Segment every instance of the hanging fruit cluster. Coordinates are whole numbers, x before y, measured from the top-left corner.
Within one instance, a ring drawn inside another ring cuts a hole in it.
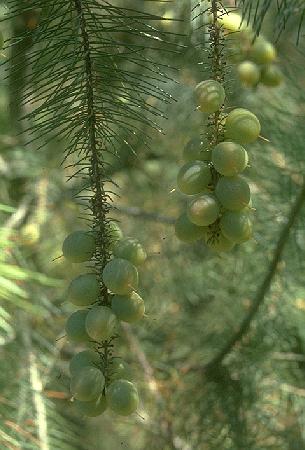
[[[217,251],[230,251],[234,246],[250,239],[252,235],[252,224],[250,218],[250,187],[241,174],[248,165],[248,154],[244,146],[253,142],[259,137],[261,128],[258,118],[251,112],[242,108],[233,109],[229,114],[224,114],[224,105],[226,94],[223,84],[224,74],[224,67],[221,54],[222,44],[221,38],[222,27],[218,22],[219,5],[216,0],[212,0],[210,12],[214,20],[210,26],[210,58],[214,78],[200,82],[195,89],[195,97],[198,111],[208,114],[208,128],[207,139],[202,140],[198,139],[189,141],[185,147],[183,155],[185,163],[178,173],[177,184],[180,192],[188,196],[187,208],[177,220],[175,226],[175,234],[181,241],[190,242],[202,239],[206,242],[207,246]]]
[[[219,15],[218,23],[227,31],[226,35],[231,47],[230,56],[233,61],[237,63],[237,72],[240,82],[246,87],[252,88],[256,87],[260,84],[270,87],[278,87],[283,81],[283,74],[277,63],[277,51],[271,42],[261,35],[257,37],[251,27],[244,24],[240,15],[232,12],[227,13],[222,11]]]
[[[139,401],[137,390],[133,383],[131,371],[127,363],[120,358],[111,356],[112,342],[117,332],[119,321],[133,323],[143,318],[145,308],[143,300],[136,292],[138,285],[138,275],[137,266],[143,264],[146,259],[146,252],[138,241],[132,238],[124,238],[120,229],[115,222],[108,222],[108,231],[112,257],[100,274],[92,273],[84,273],[72,280],[68,289],[68,299],[74,305],[80,308],[69,317],[66,323],[66,334],[70,342],[80,344],[86,344],[89,348],[76,354],[70,361],[71,382],[70,387],[76,406],[81,413],[90,417],[95,417],[103,413],[108,405],[116,414],[127,416],[137,410]],[[84,263],[93,259],[96,251],[96,231],[76,231],[66,237],[62,245],[63,256],[72,263]],[[101,281],[110,292],[111,304],[107,303],[101,294]]]

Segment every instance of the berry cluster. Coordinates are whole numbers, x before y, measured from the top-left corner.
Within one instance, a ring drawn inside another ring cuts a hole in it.
[[[238,76],[242,84],[246,87],[255,87],[261,84],[270,87],[278,87],[283,81],[283,75],[280,69],[276,63],[277,57],[277,53],[274,45],[261,35],[256,37],[251,27],[242,23],[242,18],[238,13],[222,13],[219,18],[219,23],[226,31],[232,45],[231,59],[238,64],[237,69]]]
[[[180,191],[189,197],[187,209],[176,221],[175,230],[177,237],[184,242],[192,242],[202,238],[209,247],[217,251],[229,251],[237,244],[242,243],[250,239],[252,235],[252,226],[249,215],[250,209],[250,187],[241,174],[248,165],[248,154],[243,145],[250,144],[258,138],[261,128],[258,118],[251,112],[242,108],[236,108],[227,115],[221,113],[226,95],[223,86],[217,81],[212,79],[201,82],[195,89],[197,109],[206,113],[217,115],[218,128],[217,133],[218,138],[216,143],[210,144],[195,140],[189,141],[184,150],[183,156],[186,162],[180,170],[177,177],[177,184]]]
[[[91,348],[76,354],[70,361],[71,382],[70,387],[76,407],[84,414],[90,417],[95,417],[103,413],[108,406],[119,415],[128,415],[137,410],[139,401],[137,390],[133,383],[130,369],[127,363],[120,358],[112,357],[110,352],[104,353],[100,350],[104,344],[111,347],[111,341],[116,334],[119,321],[134,323],[143,317],[145,308],[143,300],[135,291],[138,285],[138,272],[136,267],[143,263],[146,258],[146,252],[138,241],[132,238],[124,238],[120,229],[116,223],[110,222],[108,231],[110,236],[112,259],[106,264],[100,277],[94,273],[84,273],[72,280],[68,289],[68,299],[74,305],[81,308],[75,312],[68,318],[65,328],[68,339],[74,343],[86,344]],[[96,249],[95,231],[75,231],[66,237],[63,243],[62,249],[64,257],[72,263],[81,263],[89,261],[94,257]],[[111,291],[111,306],[102,300],[100,278],[105,286]]]

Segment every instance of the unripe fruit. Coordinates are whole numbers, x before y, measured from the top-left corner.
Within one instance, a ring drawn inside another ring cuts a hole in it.
[[[123,416],[127,416],[131,414],[137,410],[139,403],[139,399],[137,390],[135,386],[130,382],[126,380],[121,379],[115,381],[110,384],[106,391],[106,396],[107,402],[110,408],[116,413]]]
[[[137,289],[138,285],[138,272],[136,267],[128,261],[120,258],[115,258],[108,262],[103,271],[103,280],[107,288],[112,292],[116,294],[123,295],[129,295],[132,291]]]
[[[96,417],[101,415],[107,408],[107,403],[106,399],[104,395],[101,395],[97,400],[89,401],[83,401],[75,400],[74,403],[79,412],[84,415],[90,417]]]
[[[68,289],[68,297],[71,303],[77,306],[87,306],[95,302],[99,294],[100,287],[97,279],[94,274],[83,274],[72,280]]]
[[[246,167],[248,163],[248,155],[245,149],[240,145],[234,142],[225,141],[218,144],[212,151],[212,161],[215,169],[222,175],[229,176],[233,176],[238,174],[242,172]]]
[[[185,162],[198,161],[210,161],[211,155],[211,153],[207,146],[202,140],[198,138],[194,138],[194,139],[189,140],[185,146],[183,152],[183,158]]]
[[[255,141],[258,137],[260,133],[261,129],[260,123],[257,117],[251,112],[245,109],[241,108],[237,108],[230,112],[226,119],[225,124],[225,139],[233,141],[240,144],[247,144]]]
[[[100,370],[94,367],[83,367],[80,371],[76,373],[72,376],[70,384],[70,388],[71,392],[76,399],[83,401],[93,401],[97,399],[102,393],[105,384],[105,380],[104,376]]]
[[[84,262],[89,260],[93,257],[95,250],[95,241],[93,236],[87,232],[83,231],[75,231],[66,237],[63,243],[62,250],[64,257],[70,261],[76,263]]]
[[[147,254],[145,250],[137,239],[128,237],[119,241],[115,246],[113,250],[113,255],[118,258],[126,259],[127,260],[136,266],[140,266],[145,262],[147,258]]]
[[[249,51],[249,58],[253,61],[258,64],[267,64],[272,62],[276,59],[277,55],[276,49],[275,48],[271,43],[266,41],[263,37],[258,37],[255,41],[251,47]]]
[[[250,188],[247,182],[240,176],[233,177],[221,177],[216,186],[215,192],[216,196],[222,205],[228,210],[237,211],[242,209],[248,205],[250,201]]]
[[[282,72],[276,65],[272,64],[264,67],[261,72],[261,83],[269,87],[276,87],[282,84],[284,78]]]
[[[211,171],[209,166],[207,162],[201,161],[193,161],[184,165],[180,170],[177,177],[177,183],[178,187],[182,193],[189,195],[197,194],[203,191],[208,186],[212,179]]]
[[[206,243],[208,247],[215,251],[220,252],[228,252],[232,250],[235,245],[236,244],[232,241],[228,239],[221,233],[217,233],[217,235],[215,236],[208,236],[206,240]]]
[[[133,377],[132,372],[130,367],[123,359],[119,358],[113,358],[110,363],[108,367],[109,367],[109,376],[112,382],[113,381],[120,379],[124,379],[130,381],[132,381]]]
[[[225,12],[221,12],[220,17],[218,17],[217,21],[219,25],[223,26],[226,30],[234,32],[238,32],[239,30],[243,29],[247,26],[246,25],[242,23],[242,18],[239,14],[231,12],[227,13]]]
[[[253,87],[257,85],[260,80],[260,76],[261,76],[259,67],[254,63],[250,61],[244,61],[239,64],[237,68],[239,78],[243,85],[247,87]]]
[[[85,367],[92,366],[94,367],[99,365],[100,361],[99,354],[92,350],[85,350],[74,355],[71,360],[69,365],[69,369],[71,374],[72,375],[78,372],[83,368]]]
[[[197,102],[199,106],[199,110],[203,112],[211,114],[219,110],[223,104],[226,96],[225,91],[222,85],[218,81],[214,80],[205,80],[198,84],[195,89],[195,94]]]
[[[240,211],[240,212],[227,211],[223,215],[220,221],[220,227],[224,236],[234,242],[238,243],[242,243],[250,239],[252,235],[252,224],[250,220],[249,216],[247,212]]]
[[[112,299],[112,309],[115,314],[119,320],[130,323],[134,323],[138,321],[144,317],[145,307],[143,299],[134,291],[130,296],[121,296],[115,295]]]
[[[198,226],[192,223],[189,219],[186,213],[183,213],[177,220],[175,224],[175,233],[178,239],[183,242],[190,243],[198,240],[199,239],[203,238],[205,234],[207,229],[206,227]]]
[[[187,209],[187,213],[189,220],[193,223],[198,226],[207,226],[215,222],[219,215],[220,211],[218,203],[214,196],[209,194],[205,194],[197,197],[190,202]]]
[[[65,328],[68,339],[73,342],[86,342],[90,339],[86,331],[85,322],[87,317],[88,311],[86,310],[80,310],[73,313],[67,320]]]
[[[115,328],[117,323],[116,318],[110,308],[103,306],[96,306],[89,311],[86,320],[86,329],[88,334],[93,340],[98,341],[103,341],[109,339],[114,333]]]

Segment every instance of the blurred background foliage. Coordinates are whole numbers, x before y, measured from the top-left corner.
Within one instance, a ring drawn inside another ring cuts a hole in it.
[[[164,18],[154,25],[168,32],[168,40],[178,45],[179,53],[158,53],[159,66],[175,66],[165,87],[175,100],[172,104],[162,106],[168,119],[160,123],[164,131],[152,133],[148,149],[135,133],[132,153],[128,145],[117,148],[118,156],[112,159],[111,175],[119,187],[113,215],[119,221],[125,234],[138,237],[146,247],[150,256],[141,273],[142,281],[141,291],[147,307],[147,317],[138,327],[124,327],[118,347],[120,353],[133,367],[142,400],[139,415],[122,420],[107,412],[102,418],[86,420],[75,413],[69,394],[67,362],[75,350],[63,336],[65,318],[72,309],[65,297],[67,282],[80,271],[60,258],[61,244],[66,234],[81,226],[82,206],[75,203],[72,197],[79,188],[79,178],[66,182],[70,172],[60,168],[65,143],[58,138],[39,150],[25,144],[29,137],[19,119],[25,111],[21,105],[29,62],[30,39],[20,41],[4,53],[16,52],[21,65],[2,68],[0,94],[0,248],[0,344],[1,360],[0,387],[0,448],[6,449],[165,450],[179,449],[184,450],[305,450],[305,289],[304,284],[305,210],[292,232],[270,292],[242,342],[229,355],[215,376],[207,376],[202,368],[223,346],[236,330],[249,308],[267,270],[281,229],[286,222],[293,200],[301,186],[305,165],[304,140],[305,89],[304,66],[305,41],[295,45],[297,18],[284,30],[276,44],[282,69],[285,74],[285,84],[275,89],[260,87],[254,91],[242,88],[236,80],[235,67],[229,63],[227,81],[230,105],[249,108],[258,115],[262,124],[262,134],[268,141],[261,140],[249,148],[251,167],[245,172],[253,193],[255,235],[253,240],[228,254],[216,255],[200,242],[191,246],[182,244],[175,238],[172,224],[186,200],[173,188],[184,145],[189,139],[204,133],[203,116],[194,110],[193,88],[206,74],[205,27],[191,10],[196,2],[185,0],[161,3],[114,0],[115,4],[155,11]],[[38,10],[29,10],[26,15],[1,24],[6,40],[39,25]],[[273,2],[263,24],[262,31],[271,41],[273,37],[277,2]],[[131,33],[120,36],[120,40],[131,43],[135,37]],[[2,3],[1,15],[5,15],[7,7]]]

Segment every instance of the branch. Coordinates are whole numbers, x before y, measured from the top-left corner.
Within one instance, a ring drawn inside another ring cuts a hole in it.
[[[305,182],[303,182],[303,186],[292,207],[286,224],[282,230],[271,262],[269,268],[253,302],[248,314],[244,319],[238,331],[235,333],[224,347],[208,364],[203,367],[205,371],[213,369],[221,364],[225,358],[241,340],[248,331],[250,326],[265,298],[270,288],[273,279],[275,275],[285,246],[289,238],[290,232],[296,221],[302,209],[305,199]]]

